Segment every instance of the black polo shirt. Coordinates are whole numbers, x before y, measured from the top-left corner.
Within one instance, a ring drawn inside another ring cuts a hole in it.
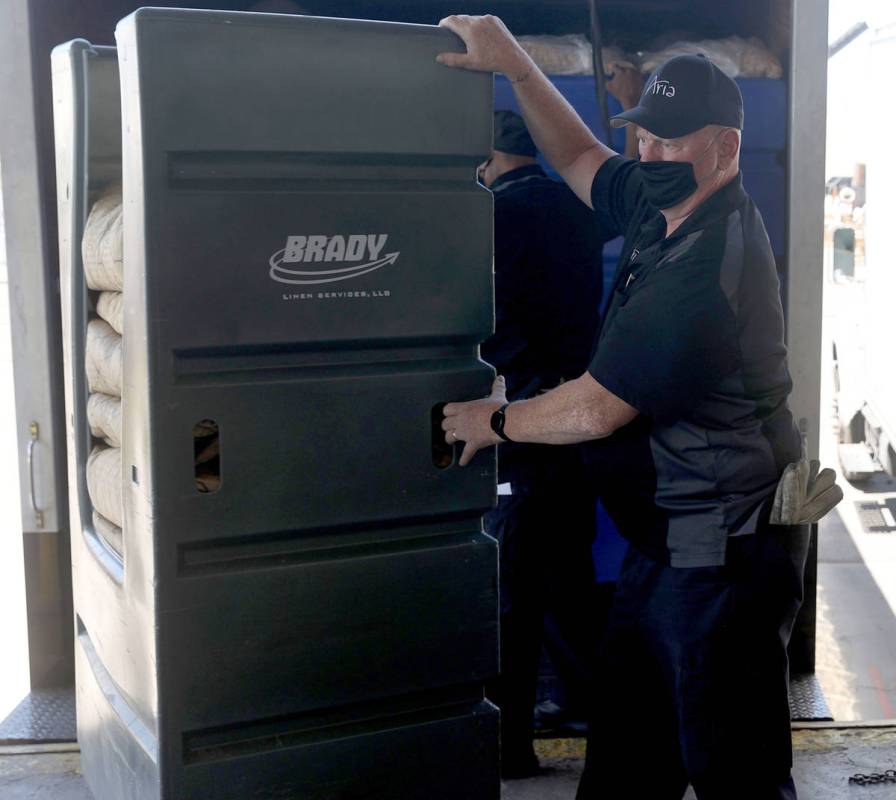
[[[588,370],[599,383],[641,412],[638,418],[606,439],[584,445],[585,458],[598,477],[601,496],[624,536],[648,555],[680,567],[724,564],[727,537],[754,532],[762,505],[773,493],[784,466],[800,456],[800,439],[786,401],[792,385],[787,366],[779,282],[764,223],[738,177],[701,204],[672,235],[665,239],[666,219],[643,198],[638,162],[615,156],[599,169],[592,186],[592,203],[601,226],[626,236],[612,295]]]
[[[497,178],[491,187],[494,197],[495,333],[481,345],[481,355],[506,378],[509,400],[528,398],[581,375],[587,367],[600,318],[599,311],[603,285],[602,248],[605,239],[614,237],[595,224],[594,215],[565,184],[549,179],[537,164],[514,169]],[[501,445],[498,452],[501,481],[519,483],[545,479],[545,470],[569,454],[569,448],[529,445]]]

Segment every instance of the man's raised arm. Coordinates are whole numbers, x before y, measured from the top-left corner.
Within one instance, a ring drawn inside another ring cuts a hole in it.
[[[511,83],[527,126],[538,148],[578,197],[590,207],[592,181],[597,171],[615,152],[598,141],[569,104],[553,86],[515,39],[500,19],[491,15],[481,16],[452,15],[442,20],[440,25],[453,31],[463,40],[467,48],[467,53],[441,53],[436,60],[447,66],[503,73]]]

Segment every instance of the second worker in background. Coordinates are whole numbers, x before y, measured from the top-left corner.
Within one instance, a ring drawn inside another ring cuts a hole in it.
[[[506,443],[499,448],[499,495],[497,507],[485,519],[486,530],[500,541],[501,676],[488,693],[501,710],[502,775],[505,779],[527,777],[539,771],[533,747],[533,717],[545,615],[549,615],[555,637],[549,651],[571,707],[587,709],[594,648],[599,634],[600,601],[594,582],[591,548],[595,533],[595,491],[584,479],[578,448]],[[494,193],[495,334],[482,344],[481,355],[506,379],[508,400],[530,398],[582,374],[589,361],[591,344],[598,326],[602,287],[602,247],[611,236],[594,223],[594,216],[563,183],[548,178],[536,161],[537,151],[521,117],[510,111],[496,111],[492,157],[479,168],[479,178]]]

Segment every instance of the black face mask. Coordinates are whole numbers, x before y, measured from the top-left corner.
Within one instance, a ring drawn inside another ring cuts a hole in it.
[[[639,168],[641,172],[645,197],[652,206],[659,210],[674,207],[696,192],[698,187],[692,163],[688,162],[662,161],[652,161],[648,162],[640,161]]]

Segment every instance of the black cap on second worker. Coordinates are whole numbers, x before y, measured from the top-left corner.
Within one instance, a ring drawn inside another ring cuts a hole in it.
[[[743,99],[737,83],[702,54],[676,56],[662,64],[646,83],[638,105],[615,116],[610,120],[614,128],[630,123],[636,124],[658,137],[669,139],[681,137],[712,124],[743,130]]]
[[[507,154],[536,157],[538,152],[524,121],[521,116],[512,111],[506,110],[494,111],[494,136],[493,149]]]

